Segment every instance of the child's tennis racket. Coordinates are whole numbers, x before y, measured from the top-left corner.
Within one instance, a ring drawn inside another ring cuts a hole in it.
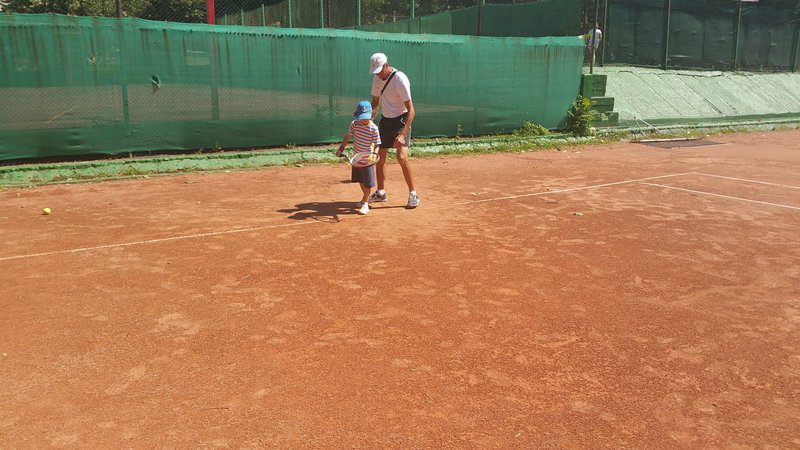
[[[342,152],[341,156],[347,158],[350,163],[353,167],[360,168],[364,168],[372,166],[380,160],[380,156],[376,153],[372,152],[355,152],[346,150]]]

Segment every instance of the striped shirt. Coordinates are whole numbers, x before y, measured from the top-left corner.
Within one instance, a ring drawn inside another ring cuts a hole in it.
[[[366,126],[361,124],[361,120],[354,120],[350,125],[348,132],[353,138],[354,144],[354,148],[356,152],[372,152],[372,144],[374,144],[377,148],[381,143],[378,127],[371,120]]]

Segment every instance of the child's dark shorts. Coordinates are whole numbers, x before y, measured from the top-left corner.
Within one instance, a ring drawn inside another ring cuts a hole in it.
[[[360,183],[365,185],[369,187],[373,187],[376,185],[375,180],[375,170],[374,166],[370,166],[365,168],[360,168],[352,167],[351,174],[351,181],[355,183]]]

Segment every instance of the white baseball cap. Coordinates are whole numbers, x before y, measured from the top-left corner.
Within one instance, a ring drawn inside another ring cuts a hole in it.
[[[371,56],[370,61],[371,68],[370,71],[372,74],[376,74],[380,72],[385,64],[386,64],[388,60],[386,55],[382,53],[376,53]]]

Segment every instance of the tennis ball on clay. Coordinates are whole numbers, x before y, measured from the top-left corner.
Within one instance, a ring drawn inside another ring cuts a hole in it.
[[[42,214],[44,215],[48,215],[51,214],[51,209],[49,208],[45,208],[42,210]]]

